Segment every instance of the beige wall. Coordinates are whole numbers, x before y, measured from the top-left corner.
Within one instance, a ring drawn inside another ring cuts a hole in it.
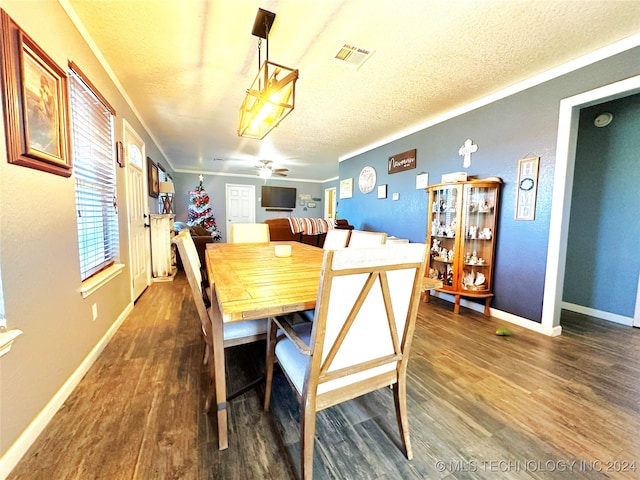
[[[14,343],[10,352],[0,359],[0,455],[4,455],[70,377],[117,319],[131,306],[126,207],[125,169],[117,168],[120,236],[120,262],[126,264],[125,271],[86,299],[81,298],[73,178],[66,178],[7,163],[3,124],[0,130],[0,260],[6,314],[10,328],[17,328],[24,332]],[[118,112],[115,122],[116,139],[122,139],[124,117],[146,141],[147,154],[164,165],[168,164],[78,32],[58,2],[53,0],[0,0],[0,5],[27,34],[66,71],[69,59],[75,62]],[[95,302],[98,309],[97,321],[92,320],[92,306]]]

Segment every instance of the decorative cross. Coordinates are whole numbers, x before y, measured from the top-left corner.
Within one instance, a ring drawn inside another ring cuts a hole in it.
[[[463,165],[466,168],[470,167],[471,163],[471,154],[478,150],[478,146],[473,144],[472,139],[467,139],[459,150],[459,155],[464,156],[464,160]]]

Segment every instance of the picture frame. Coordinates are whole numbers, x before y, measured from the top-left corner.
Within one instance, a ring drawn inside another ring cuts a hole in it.
[[[159,173],[157,164],[149,157],[147,157],[147,164],[148,182],[149,196],[155,198],[159,197]]]
[[[377,198],[380,199],[386,199],[387,197],[387,184],[381,184],[383,185],[378,185],[377,192]]]
[[[416,175],[416,189],[424,189],[428,187],[429,177],[428,173],[423,172],[421,173]]]
[[[340,180],[339,187],[339,198],[341,199],[352,198],[353,194],[353,178],[349,178]]]
[[[66,73],[14,22],[4,10],[0,10],[0,59],[3,74],[1,80],[7,149],[7,161],[12,164],[23,166],[69,178],[72,172],[71,149],[69,135],[69,105]]]

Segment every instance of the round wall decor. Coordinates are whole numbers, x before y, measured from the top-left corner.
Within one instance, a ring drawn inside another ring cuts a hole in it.
[[[375,186],[376,182],[376,173],[374,168],[370,166],[365,166],[361,171],[359,177],[358,185],[361,192],[366,194],[372,191]]]

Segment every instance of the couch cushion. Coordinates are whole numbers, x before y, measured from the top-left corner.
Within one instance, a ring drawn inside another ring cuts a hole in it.
[[[196,226],[190,227],[190,232],[192,236],[211,236],[210,232],[209,232],[203,227],[199,225],[194,225]]]

